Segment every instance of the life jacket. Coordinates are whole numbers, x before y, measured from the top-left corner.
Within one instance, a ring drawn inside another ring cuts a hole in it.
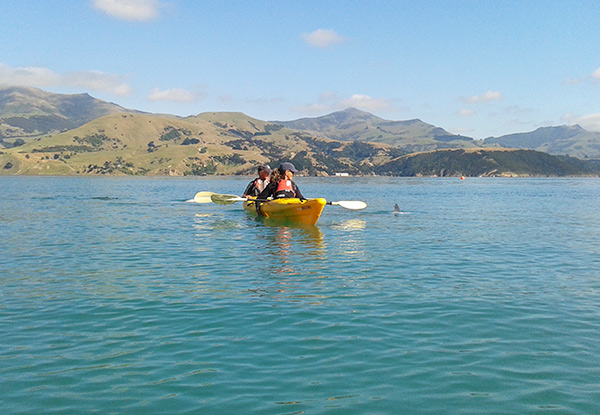
[[[278,184],[278,185],[274,193],[274,198],[284,198],[294,197],[297,195],[296,194],[293,188],[293,182],[290,180],[282,179]]]
[[[255,188],[259,191],[258,192],[257,194],[263,191],[267,185],[268,185],[269,181],[268,179],[261,180],[260,178],[257,178],[254,183]]]

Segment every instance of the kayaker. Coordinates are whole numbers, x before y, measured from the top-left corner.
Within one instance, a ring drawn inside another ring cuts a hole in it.
[[[271,175],[269,185],[255,198],[260,199],[266,199],[270,197],[275,199],[280,198],[294,198],[305,199],[297,185],[292,181],[294,174],[298,172],[298,171],[292,163],[285,162],[280,165],[278,169],[274,170]]]
[[[266,188],[269,183],[269,177],[272,171],[268,165],[260,165],[257,170],[258,170],[258,177],[250,182],[243,193],[243,197],[255,197],[262,192]]]

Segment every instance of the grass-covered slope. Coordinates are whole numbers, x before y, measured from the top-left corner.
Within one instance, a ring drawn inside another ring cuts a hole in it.
[[[75,128],[100,117],[114,113],[133,112],[116,104],[110,103],[94,98],[87,94],[76,94],[72,95],[51,93],[39,89],[23,87],[5,87],[0,89],[0,140],[34,137],[54,133],[63,132]]]
[[[505,177],[524,176],[579,176],[598,175],[600,171],[598,165],[585,162],[575,158],[552,156],[546,153],[531,150],[489,149],[459,149],[455,150],[443,150],[405,155],[379,166],[375,170],[378,174],[404,176],[501,176]]]
[[[403,153],[391,147],[375,143],[341,142],[318,137],[252,118],[240,113],[205,113],[197,116],[184,118],[138,114],[114,114],[97,119],[78,128],[52,136],[31,140],[20,146],[2,150],[0,154],[0,174],[117,174],[152,175],[252,174],[258,164],[269,163],[276,165],[283,161],[293,161],[305,174],[323,175],[345,172],[353,174],[369,174],[374,166],[390,160]]]

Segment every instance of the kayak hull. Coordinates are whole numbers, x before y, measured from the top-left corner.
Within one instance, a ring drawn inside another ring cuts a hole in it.
[[[326,199],[322,198],[318,198],[305,200],[301,200],[297,198],[281,198],[263,202],[257,202],[262,216],[269,219],[312,225],[316,224],[326,203]],[[251,214],[257,215],[256,206],[254,201],[250,200],[244,203],[244,209]]]

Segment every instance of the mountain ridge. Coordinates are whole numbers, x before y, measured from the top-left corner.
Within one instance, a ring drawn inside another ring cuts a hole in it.
[[[140,111],[129,110],[116,104],[100,100],[91,96],[87,93],[75,94],[58,94],[47,92],[37,88],[23,87],[0,88],[0,139],[13,138],[25,138],[60,132],[75,128],[100,117],[114,113],[128,112],[137,113]]]
[[[579,125],[568,126],[562,125],[563,126],[545,127],[541,127],[531,132],[510,134],[499,137],[494,137],[488,138],[483,141],[484,145],[528,149],[546,152],[550,154],[561,155],[567,155],[583,159],[600,159],[600,133],[588,131],[584,129]]]
[[[301,119],[291,122],[263,121],[239,112],[205,112],[187,117],[134,111],[81,94],[64,96],[33,89],[22,89],[18,93],[33,95],[29,102],[17,93],[0,95],[0,122],[4,123],[10,116],[18,115],[34,124],[32,135],[21,138],[0,138],[0,174],[119,174],[142,175],[252,174],[257,164],[268,163],[275,165],[283,161],[291,161],[307,175],[332,175],[338,173],[357,175],[381,174],[402,175],[565,175],[596,175],[598,163],[581,163],[565,158],[568,169],[556,157],[537,151],[528,153],[504,151],[499,142],[487,142],[491,146],[482,151],[482,143],[469,138],[453,134],[418,119],[403,121],[390,121],[354,108],[336,112],[322,117]],[[576,150],[579,137],[588,133],[579,126],[537,131],[538,136],[549,135],[558,143],[566,141]],[[77,127],[37,135],[45,124],[37,117],[41,114],[81,124]],[[523,140],[530,139],[532,145],[547,145],[547,141],[536,142],[526,134],[517,138]],[[591,135],[587,149],[593,149],[600,141]],[[81,125],[84,119],[93,117],[97,113],[107,113]],[[71,107],[80,101],[84,103],[77,111]],[[374,133],[379,141],[370,139]],[[479,170],[469,167],[479,165]],[[407,169],[405,163],[414,166]]]
[[[419,119],[400,121],[386,120],[364,111],[353,108],[346,109],[322,116],[313,118],[303,118],[291,121],[275,121],[280,124],[290,128],[322,134],[330,138],[343,141],[359,141],[378,142],[400,147],[410,152],[434,150],[440,148],[469,148],[476,147],[477,143],[471,138],[453,134],[439,127],[426,123]]]

